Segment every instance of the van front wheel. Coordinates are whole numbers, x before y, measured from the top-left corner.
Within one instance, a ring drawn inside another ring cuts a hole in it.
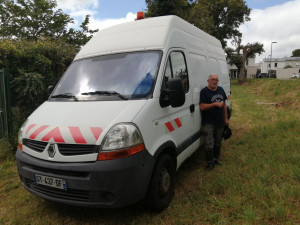
[[[175,166],[173,161],[170,156],[165,154],[160,157],[157,162],[153,172],[151,181],[150,183],[148,192],[145,199],[146,206],[151,210],[160,212],[161,211],[168,207],[174,195],[175,172]]]

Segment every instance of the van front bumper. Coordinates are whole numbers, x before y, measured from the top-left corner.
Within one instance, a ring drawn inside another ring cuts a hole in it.
[[[132,156],[121,159],[102,161],[74,163],[50,162],[33,157],[17,149],[16,159],[19,175],[24,186],[29,192],[44,199],[61,203],[80,206],[111,208],[115,208],[125,206],[137,202],[145,197],[150,180],[155,161],[153,157],[145,150]],[[67,189],[65,190],[46,186],[34,183],[33,175],[36,174],[62,179],[66,181]]]

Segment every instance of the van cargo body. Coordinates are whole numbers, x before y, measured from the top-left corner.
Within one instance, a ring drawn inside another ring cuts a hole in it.
[[[45,199],[71,205],[112,208],[125,206],[144,199],[147,206],[159,212],[167,207],[173,198],[175,173],[182,163],[198,149],[201,143],[201,113],[199,107],[200,90],[206,86],[208,75],[216,72],[219,76],[219,85],[223,87],[227,95],[230,95],[230,85],[227,65],[224,52],[218,40],[176,16],[165,16],[134,21],[108,28],[99,32],[82,48],[53,91],[48,100],[31,114],[20,129],[16,157],[18,171],[24,187],[33,194]]]

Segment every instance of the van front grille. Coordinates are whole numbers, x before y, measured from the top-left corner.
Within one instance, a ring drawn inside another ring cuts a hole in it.
[[[60,153],[65,156],[70,156],[81,155],[97,153],[98,151],[99,146],[97,145],[77,144],[64,144],[58,143],[57,146]],[[45,142],[28,139],[23,139],[23,145],[35,151],[40,153],[44,151],[44,150],[48,144],[48,142]]]
[[[58,148],[60,153],[63,155],[67,156],[80,155],[88,154],[97,153],[98,151],[99,146],[95,145],[91,145],[75,144],[58,144]]]
[[[46,147],[48,143],[49,142],[34,141],[36,140],[27,139],[23,139],[23,145],[31,149],[40,153],[43,152]]]

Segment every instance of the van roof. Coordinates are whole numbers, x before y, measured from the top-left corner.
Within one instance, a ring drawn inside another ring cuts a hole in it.
[[[204,32],[193,25],[178,17],[173,15],[171,16],[154,17],[121,24],[107,28],[98,32],[82,49],[75,58],[75,60],[100,55],[123,52],[159,49],[163,49],[165,45],[171,30],[175,29],[180,30],[186,33],[199,38],[204,41],[221,48],[220,41],[214,37]]]

